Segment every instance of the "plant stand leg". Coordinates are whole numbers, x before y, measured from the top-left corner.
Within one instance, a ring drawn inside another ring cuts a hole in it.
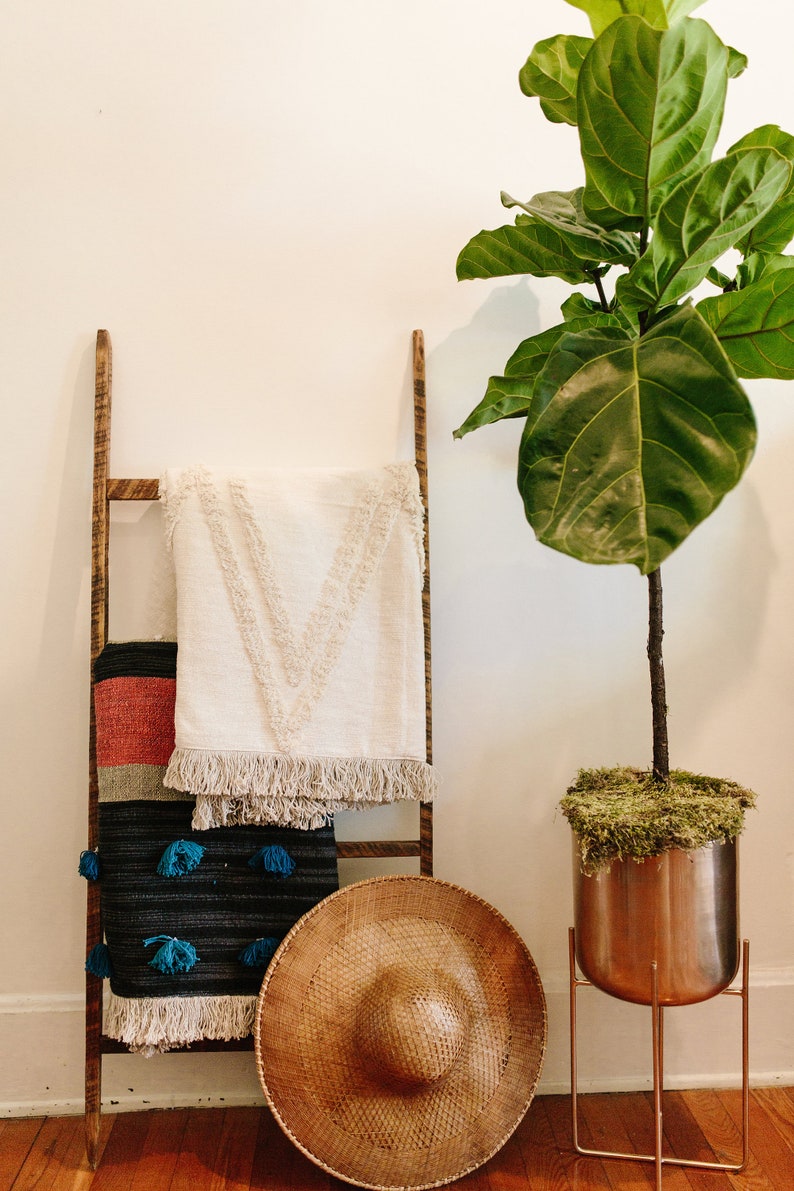
[[[745,939],[742,946],[741,986],[728,988],[718,995],[739,997],[742,1003],[742,1158],[736,1163],[711,1162],[667,1156],[662,1154],[663,1124],[662,1104],[664,1043],[663,1038],[664,1010],[658,999],[658,976],[656,963],[651,964],[652,1002],[654,1137],[654,1154],[641,1154],[591,1149],[579,1144],[578,1113],[578,1080],[576,998],[579,987],[592,986],[592,982],[578,976],[576,970],[574,928],[569,928],[570,1019],[571,1037],[571,1116],[573,1149],[577,1154],[605,1159],[616,1159],[654,1164],[656,1175],[656,1191],[661,1191],[663,1166],[668,1165],[738,1174],[746,1166],[749,1155],[749,942]]]
[[[654,1156],[656,1175],[656,1191],[662,1191],[662,1175],[663,1157],[662,1153],[663,1133],[662,1095],[663,1085],[663,1011],[658,1000],[658,970],[656,962],[652,962],[650,966],[652,997],[653,1088],[655,1152]]]

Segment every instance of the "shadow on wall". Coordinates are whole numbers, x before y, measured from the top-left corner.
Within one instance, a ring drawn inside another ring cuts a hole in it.
[[[9,706],[3,710],[13,747],[6,774],[9,789],[27,790],[24,814],[17,814],[12,826],[13,842],[6,874],[26,930],[28,966],[24,975],[27,989],[52,988],[53,974],[71,970],[76,979],[81,978],[85,920],[78,908],[86,895],[75,877],[77,856],[85,837],[85,806],[88,759],[89,601],[92,407],[84,395],[93,391],[93,355],[91,345],[81,336],[66,359],[52,418],[38,421],[40,470],[35,498],[29,511],[31,549],[15,560],[15,588],[26,608],[10,644],[6,688]],[[10,657],[19,652],[25,667],[17,674]]]
[[[534,335],[541,331],[539,302],[528,280],[522,277],[517,283],[493,287],[466,327],[455,330],[441,343],[433,344],[428,356],[432,393],[428,405],[428,413],[434,433],[434,442],[449,446],[452,442],[452,431],[460,424],[482,397],[488,376],[501,374],[508,359],[522,340]],[[516,459],[505,456],[505,462],[514,471]]]
[[[52,540],[45,600],[38,681],[45,685],[52,681],[53,672],[68,674],[69,665],[87,650],[90,608],[86,600],[90,572],[91,534],[92,443],[94,368],[94,346],[78,342],[66,366],[55,425],[51,427],[50,444],[42,449],[44,462],[37,540]]]
[[[685,766],[687,748],[696,741],[701,728],[721,715],[730,695],[745,683],[757,660],[769,606],[773,576],[779,565],[765,512],[751,471],[740,488],[726,497],[722,507],[684,543],[665,565],[666,603],[666,662],[670,711],[671,757],[677,748],[684,754],[678,765]],[[748,774],[729,775],[752,784],[752,774]]]

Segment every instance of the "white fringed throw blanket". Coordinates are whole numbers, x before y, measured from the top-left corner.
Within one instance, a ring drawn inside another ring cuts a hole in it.
[[[374,470],[275,470],[242,476],[200,467],[167,472],[160,484],[166,529],[176,571],[178,641],[175,747],[164,784],[195,795],[194,829],[254,822],[309,828],[320,826],[331,813],[407,798],[431,800],[437,783],[426,760],[424,658],[421,594],[424,567],[423,514],[415,466],[401,463]]]

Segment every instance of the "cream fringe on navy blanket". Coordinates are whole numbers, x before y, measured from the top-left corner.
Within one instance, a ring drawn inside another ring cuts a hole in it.
[[[167,472],[160,484],[167,536],[176,570],[178,641],[175,747],[164,784],[195,795],[194,829],[262,821],[304,828],[319,826],[331,813],[406,798],[429,800],[435,791],[435,776],[425,760],[425,700],[421,593],[424,566],[423,515],[415,466],[407,462],[369,471],[278,469],[245,477],[201,468]]]
[[[129,998],[116,996],[109,989],[104,998],[104,1030],[107,1036],[125,1043],[131,1052],[148,1057],[204,1039],[236,1039],[248,1036],[253,1029],[257,997],[236,995]]]

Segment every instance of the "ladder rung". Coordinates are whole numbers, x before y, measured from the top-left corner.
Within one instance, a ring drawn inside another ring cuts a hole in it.
[[[420,840],[415,840],[341,841],[337,841],[337,856],[344,859],[357,858],[400,857],[418,857],[421,853],[421,847]]]
[[[158,479],[138,478],[119,478],[107,480],[107,500],[157,500],[159,496],[159,483]]]

